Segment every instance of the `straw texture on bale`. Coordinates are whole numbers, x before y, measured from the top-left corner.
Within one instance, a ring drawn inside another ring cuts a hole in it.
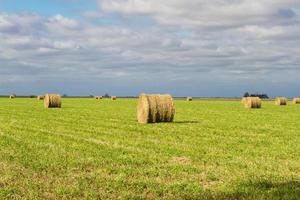
[[[62,104],[61,100],[61,96],[57,94],[46,94],[44,98],[44,107],[47,108],[61,108],[61,104]]]
[[[275,100],[275,105],[281,105],[279,106],[283,105],[287,105],[287,99],[284,97],[277,97]]]
[[[300,104],[300,98],[294,98],[293,101],[294,104]]]
[[[258,97],[248,97],[244,100],[244,104],[246,108],[261,108],[261,99]]]
[[[167,94],[165,95],[155,94],[149,95],[145,94],[141,94],[138,101],[137,112],[137,118],[139,123],[144,123],[142,124],[151,123],[168,122],[172,122],[174,118],[175,112],[175,107],[172,96]]]
[[[186,101],[192,101],[194,99],[191,97],[186,97]]]
[[[44,98],[44,96],[40,95],[38,97],[37,95],[37,100],[43,100]]]
[[[244,105],[247,99],[247,97],[243,97],[241,101]]]
[[[112,96],[111,99],[112,100],[117,100],[117,97],[116,96]]]
[[[102,96],[96,96],[95,99],[99,100],[103,98]]]

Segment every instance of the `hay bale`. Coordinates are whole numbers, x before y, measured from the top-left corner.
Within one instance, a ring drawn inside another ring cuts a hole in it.
[[[175,107],[172,96],[167,94],[165,95],[155,94],[149,95],[145,94],[141,94],[139,98],[137,109],[137,118],[139,123],[144,123],[142,124],[151,123],[168,122],[172,122],[174,118],[175,112]]]
[[[251,108],[261,108],[262,102],[261,104],[261,99],[258,97],[247,97],[244,101],[244,103],[245,107],[250,109]]]
[[[287,105],[287,98],[283,97],[277,97],[275,100],[275,105],[280,105],[278,106]]]
[[[241,101],[242,104],[246,104],[245,103],[247,99],[247,97],[243,97]]]
[[[294,98],[293,101],[294,104],[300,104],[300,98]]]
[[[101,96],[96,96],[95,98],[96,100],[100,100],[104,98]]]
[[[186,101],[192,101],[194,99],[191,97],[186,97]]]
[[[61,96],[57,94],[46,94],[44,98],[44,107],[47,108],[61,108],[61,104],[62,104],[61,100]]]
[[[16,98],[16,94],[12,94],[8,97],[11,99],[12,99]]]
[[[44,100],[45,97],[42,95],[38,95],[37,98],[37,100]]]
[[[117,100],[117,97],[115,96],[111,96],[111,100]]]

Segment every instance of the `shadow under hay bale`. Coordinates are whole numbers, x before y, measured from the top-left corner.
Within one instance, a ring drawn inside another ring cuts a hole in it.
[[[175,107],[172,96],[167,94],[166,95],[154,94],[146,95],[148,94],[141,94],[138,101],[137,112],[137,116],[138,122],[143,124],[150,123],[168,122],[172,122],[174,118],[175,112]]]
[[[194,99],[191,97],[186,97],[186,101],[192,101]]]
[[[47,108],[61,108],[61,104],[62,104],[61,100],[61,96],[57,94],[46,94],[44,98],[44,107]]]
[[[244,104],[245,108],[251,109],[252,108],[257,109],[261,108],[262,104],[261,99],[258,97],[248,97],[244,100]]]
[[[275,100],[275,105],[280,105],[278,106],[287,105],[287,98],[283,97],[277,97]]]
[[[300,98],[294,98],[293,101],[294,104],[300,104]]]

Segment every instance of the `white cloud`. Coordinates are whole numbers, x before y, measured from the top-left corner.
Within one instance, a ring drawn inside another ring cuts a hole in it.
[[[157,0],[101,0],[99,2],[103,10],[107,12],[118,12],[127,15],[148,15],[152,17],[162,24],[193,28],[216,27],[236,27],[244,24],[273,23],[278,20],[279,23],[288,18],[293,17],[293,10],[291,9],[300,5],[299,0],[261,0],[257,1],[249,0],[216,0],[212,1],[198,0],[163,0],[165,1]]]
[[[61,15],[56,15],[54,16],[49,18],[48,21],[47,25],[51,26],[55,26],[55,27],[57,26],[61,28],[69,28],[71,29],[78,28],[79,24],[77,21],[72,19],[66,18]]]
[[[0,31],[5,31],[10,29],[13,28],[13,24],[7,20],[7,15],[1,15],[0,18]]]
[[[265,84],[279,77],[290,84],[300,75],[299,65],[300,61],[300,34],[300,2],[295,0],[218,0],[212,1],[178,0],[101,0],[99,2],[101,9],[98,13],[89,11],[84,12],[85,19],[77,20],[59,14],[48,17],[32,14],[0,14],[0,67],[0,72],[5,73],[3,80],[8,79],[16,82],[24,80],[50,80],[54,77],[64,80],[73,80],[73,76],[81,80],[98,80],[117,79],[120,84],[130,86],[129,80],[134,80],[141,88],[156,84],[163,87],[164,83],[179,85],[184,81],[197,85],[213,82],[220,85],[227,83],[236,86],[245,81],[250,85]],[[117,25],[101,24],[97,19],[103,19],[119,16]],[[288,79],[280,76],[288,73]]]

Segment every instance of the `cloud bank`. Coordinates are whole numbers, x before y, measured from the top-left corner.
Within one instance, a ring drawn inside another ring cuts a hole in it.
[[[244,91],[249,90],[253,92],[269,92],[274,95],[297,95],[300,85],[297,80],[300,75],[300,38],[299,34],[300,24],[300,2],[295,0],[218,0],[214,1],[170,0],[98,0],[99,11],[87,11],[79,13],[80,17],[67,17],[60,13],[49,16],[44,16],[30,12],[14,13],[0,12],[0,93],[8,92],[12,90],[20,92],[45,92],[50,90],[74,94],[100,93],[109,92],[121,95],[136,95],[141,92],[170,92],[177,95],[216,96],[226,96],[239,95]]]

